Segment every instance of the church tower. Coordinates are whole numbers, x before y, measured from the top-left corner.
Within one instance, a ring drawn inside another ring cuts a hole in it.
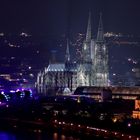
[[[78,86],[90,86],[91,84],[91,70],[92,66],[91,68],[92,63],[91,52],[92,39],[91,38],[92,35],[91,34],[92,30],[91,32],[91,14],[89,11],[89,16],[88,20],[87,29],[85,40],[83,43],[82,52],[82,60],[78,68],[77,79]]]
[[[107,47],[105,43],[104,36],[103,27],[102,18],[102,14],[100,14],[99,24],[98,29],[97,37],[94,48],[94,52],[93,67],[93,85],[98,86],[108,86],[108,51]]]
[[[65,72],[64,73],[65,77],[64,75],[65,79],[64,77],[65,81],[65,87],[66,87],[72,91],[72,79],[71,66],[70,56],[69,45],[69,39],[67,38],[66,52],[65,57]]]
[[[91,31],[92,33],[91,28],[91,14],[89,11],[89,16],[88,20],[87,29],[85,41],[84,41],[82,50],[83,58],[83,62],[86,63],[91,63]]]
[[[69,39],[67,39],[66,54],[65,55],[65,62],[70,62],[70,57],[69,44]]]

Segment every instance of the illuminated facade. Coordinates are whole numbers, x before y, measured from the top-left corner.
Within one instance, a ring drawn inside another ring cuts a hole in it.
[[[103,87],[105,86],[109,86],[109,81],[108,64],[108,49],[105,43],[103,28],[101,13],[99,23],[97,36],[96,40],[94,40],[90,37],[92,37],[91,33],[91,14],[89,14],[88,25],[87,29],[86,38],[83,44],[82,55],[83,53],[82,63],[79,69],[78,83],[81,83],[80,86],[93,86],[91,85]],[[88,68],[88,72],[87,70]]]
[[[91,23],[91,13],[89,13],[88,24],[87,28],[86,37],[83,43],[82,52],[82,59],[80,65],[78,69],[77,78],[78,86],[90,86],[91,84],[92,64],[92,53],[93,55],[92,47],[93,49],[92,42],[93,41],[92,38]]]
[[[69,41],[67,39],[67,44],[65,58],[65,63],[61,64],[59,63],[53,64],[49,64],[49,66],[42,72],[38,74],[37,81],[37,86],[38,92],[48,92],[48,88],[53,88],[57,90],[55,91],[61,91],[65,89],[63,88],[68,88],[72,91],[73,91],[79,86],[108,86],[108,53],[107,48],[105,44],[103,29],[101,15],[100,17],[99,26],[98,28],[97,39],[95,40],[92,39],[91,20],[91,14],[89,13],[88,23],[87,28],[86,36],[82,47],[82,58],[80,62],[79,63],[75,63],[71,62],[70,57],[69,45]]]
[[[47,68],[45,68],[43,72],[38,73],[36,86],[39,93],[48,93],[52,94],[53,92],[56,93],[56,90],[58,94],[64,92],[68,91],[67,92],[75,90],[77,86],[77,68],[79,67],[77,63],[72,63],[70,60],[69,46],[69,42],[67,39],[67,44],[65,58],[65,63],[50,63]]]
[[[93,66],[92,64],[93,68],[92,67],[93,71],[92,75],[93,85],[98,86],[108,86],[109,81],[108,76],[109,78],[108,67],[108,51],[107,47],[105,43],[103,28],[102,20],[102,16],[100,13],[100,17],[98,29],[97,38],[95,43],[93,57],[94,57],[93,60]]]
[[[76,95],[82,95],[87,96],[93,98],[97,100],[101,100],[105,98],[112,99],[110,98],[114,99],[118,99],[131,100],[135,100],[139,98],[140,96],[140,87],[130,87],[114,86],[103,87],[95,86],[81,86],[77,88],[74,93]],[[105,91],[103,94],[103,89],[108,92],[107,95]],[[140,102],[139,100],[139,104],[140,106]],[[139,105],[135,105],[137,106]],[[139,107],[135,107],[137,108]]]
[[[140,100],[138,99],[136,100],[135,101],[135,110],[133,112],[132,117],[136,119],[140,119]]]

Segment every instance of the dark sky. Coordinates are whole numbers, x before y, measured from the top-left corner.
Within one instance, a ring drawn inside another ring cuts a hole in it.
[[[105,32],[109,31],[126,33],[135,34],[140,34],[140,0],[0,0],[0,32],[15,33],[22,31],[26,31],[35,35],[41,35],[45,36],[52,35],[57,36],[61,35],[66,34],[67,30],[70,32],[70,35],[80,32],[85,33],[89,8],[91,9],[92,15],[93,27],[93,31],[96,32],[99,16],[99,12],[101,11],[103,15],[103,19],[104,27]]]

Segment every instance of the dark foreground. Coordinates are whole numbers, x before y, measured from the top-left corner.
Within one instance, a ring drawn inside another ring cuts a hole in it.
[[[59,97],[44,97],[46,98],[30,99],[25,99],[13,100],[0,107],[0,129],[1,131],[0,140],[18,140],[16,139],[25,140],[31,139],[36,140],[54,140],[77,139],[81,140],[88,139],[130,139],[139,140],[139,133],[134,130],[139,130],[140,126],[138,120],[136,125],[135,122],[137,122],[130,119],[132,118],[128,118],[132,110],[131,110],[130,106],[128,111],[125,114],[126,118],[122,117],[118,120],[114,122],[114,111],[117,112],[119,107],[123,110],[119,110],[118,116],[121,116],[124,112],[123,106],[126,109],[131,102],[121,101],[116,101],[109,103],[104,103],[104,104],[96,102],[92,99],[82,98],[80,100],[75,98]]]
[[[27,132],[23,131],[25,132],[19,131],[21,132],[17,131],[2,131],[1,129],[0,134],[0,139],[3,140],[79,140],[83,139],[84,140],[84,138],[76,137],[68,135],[70,136],[67,136],[63,134],[55,133],[57,132],[52,133],[48,132]],[[100,139],[98,138],[96,137],[92,137],[91,139],[98,140]],[[86,137],[89,139],[91,138],[90,137]],[[101,140],[103,139],[100,138]]]

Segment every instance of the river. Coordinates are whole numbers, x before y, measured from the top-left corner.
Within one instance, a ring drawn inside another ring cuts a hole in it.
[[[44,133],[40,132],[25,132],[25,131],[23,132],[19,131],[21,132],[15,131],[4,131],[0,130],[0,140],[84,140],[85,138],[86,137],[80,138],[79,137],[67,136],[62,134],[46,132],[45,133],[43,132]],[[93,137],[91,138],[87,138],[88,140],[90,139],[94,140],[98,140],[96,139],[98,138],[93,138]],[[102,139],[100,138],[100,140],[104,140]],[[99,140],[99,137],[98,139]]]

